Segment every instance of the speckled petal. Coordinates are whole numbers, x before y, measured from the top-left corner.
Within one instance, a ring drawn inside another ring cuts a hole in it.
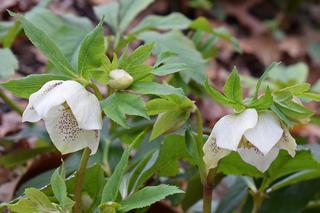
[[[242,112],[238,114],[227,115],[222,118],[217,122],[212,131],[212,132],[215,136],[218,147],[236,151],[243,135],[248,129],[253,128],[256,124],[258,119],[258,115],[256,110],[254,109],[247,109]]]
[[[100,104],[96,96],[86,90],[80,83],[73,81],[65,81],[62,86],[64,91],[67,91],[62,94],[65,99],[67,103],[70,107],[78,123],[80,128],[88,130],[96,130],[102,128],[102,122],[101,109]]]
[[[277,146],[280,150],[281,149],[287,150],[291,157],[294,157],[296,153],[296,149],[297,145],[295,140],[291,135],[289,130],[286,126],[282,124],[283,125],[281,125],[284,131],[282,136],[278,143],[277,142]]]
[[[252,144],[259,149],[262,153],[266,155],[276,144],[280,139],[283,133],[283,129],[281,128],[279,119],[270,111],[266,111],[260,113],[259,112],[257,125],[253,128],[248,130],[244,133],[245,138]]]
[[[243,160],[247,163],[256,167],[259,171],[264,172],[268,169],[273,161],[274,160],[275,160],[279,152],[279,149],[276,147],[270,150],[270,152],[265,155],[261,152],[255,147],[251,147],[249,148],[240,148],[239,147],[238,152]]]
[[[22,122],[27,122],[25,121],[32,122],[36,122],[40,120],[41,120],[41,118],[35,110],[33,106],[29,103],[26,108],[24,112],[23,113],[22,118]]]
[[[54,80],[46,83],[41,87],[41,89],[31,95],[29,98],[29,109],[32,107],[32,109],[36,111],[38,115],[42,118],[44,118],[47,114],[51,107],[56,106],[61,104],[65,101],[62,95],[61,94],[61,86],[64,82],[59,80]]]
[[[215,138],[213,134],[214,133],[211,133],[208,139],[205,144],[204,143],[203,150],[204,154],[203,159],[205,163],[207,171],[213,168],[217,167],[219,160],[226,156],[231,152],[230,150],[222,149],[217,146]]]
[[[52,141],[58,150],[63,154],[72,153],[87,147],[91,148],[91,154],[95,154],[97,150],[99,142],[100,135],[99,134],[99,130],[86,130],[80,129],[76,120],[72,112],[69,107],[66,104],[52,107],[48,114],[44,119],[47,130]]]

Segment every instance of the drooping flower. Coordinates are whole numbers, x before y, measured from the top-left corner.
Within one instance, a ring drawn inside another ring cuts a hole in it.
[[[22,121],[36,122],[43,119],[47,130],[52,141],[59,151],[63,154],[74,152],[82,149],[88,146],[91,150],[91,154],[94,154],[97,150],[101,133],[99,131],[102,127],[102,123],[101,110],[99,102],[95,95],[89,92],[78,82],[69,80],[68,81],[54,80],[48,82],[41,87],[41,89],[34,93],[29,98],[29,102],[22,116]]]
[[[128,88],[132,83],[134,79],[133,78],[129,73],[124,70],[120,69],[115,69],[110,72],[109,75],[110,81],[109,79],[108,85],[114,89],[119,89],[119,90]]]
[[[280,149],[285,149],[293,158],[295,154],[296,144],[287,127],[282,124],[276,116],[272,112],[267,110],[258,113],[255,109],[247,109],[238,114],[226,115],[217,122],[203,148],[204,154],[204,160],[207,166],[207,169],[215,168],[218,164],[219,160],[227,155],[232,151],[237,151],[244,161],[254,166],[260,171],[265,172],[269,167],[278,154]]]

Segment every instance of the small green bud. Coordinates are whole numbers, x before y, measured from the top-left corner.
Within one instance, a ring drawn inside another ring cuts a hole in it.
[[[111,88],[119,90],[128,88],[132,83],[134,79],[133,78],[129,73],[124,70],[120,69],[115,69],[110,72],[109,75],[110,80],[109,80],[108,84]]]

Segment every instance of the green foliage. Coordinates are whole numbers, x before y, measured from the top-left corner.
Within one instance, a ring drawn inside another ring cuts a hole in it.
[[[12,75],[18,67],[18,62],[16,58],[10,49],[4,48],[5,49],[0,49],[0,79],[6,79]]]
[[[16,166],[21,165],[25,163],[29,160],[35,157],[40,154],[52,151],[54,150],[52,146],[47,146],[45,147],[40,147],[29,149],[24,149],[15,151],[5,155],[0,156],[0,165],[6,168],[12,168]]]
[[[86,78],[90,72],[89,73],[90,70],[99,68],[102,64],[104,58],[105,60],[105,54],[104,37],[102,23],[101,21],[92,32],[88,33],[81,43],[78,58],[78,66],[77,64],[78,73]]]
[[[167,196],[179,193],[184,193],[183,191],[179,189],[175,186],[163,185],[160,185],[156,186],[149,186],[142,189],[129,196],[129,197],[121,202],[121,206],[119,210],[121,212],[127,212],[133,209],[143,208],[149,206],[154,203],[163,199]]]
[[[225,83],[224,88],[224,92],[225,96],[239,103],[242,103],[243,98],[241,85],[240,84],[240,78],[237,70],[235,66]]]
[[[59,71],[67,76],[75,76],[75,72],[68,60],[62,53],[51,38],[46,35],[46,33],[39,29],[26,18],[24,16],[18,15],[17,16],[26,34],[35,46],[41,50],[55,66]]]
[[[143,117],[147,119],[149,119],[149,117],[146,112],[146,107],[144,102],[140,97],[133,94],[121,92],[116,92],[101,102],[101,105],[103,110],[108,117],[120,125],[125,128],[129,128],[129,127],[126,120],[126,114],[129,115],[134,115]]]
[[[64,168],[63,167],[61,168],[62,172],[60,174],[59,169],[56,169],[52,176],[50,182],[53,193],[55,197],[58,201],[62,208],[65,208],[66,203],[68,198],[67,195],[67,189],[65,181],[65,175],[63,171]]]
[[[141,94],[146,95],[159,95],[157,96],[165,95],[169,95],[173,94],[180,95],[184,95],[184,93],[182,89],[180,88],[176,88],[166,84],[161,84],[154,82],[139,82],[135,83],[129,88]]]
[[[53,80],[68,80],[69,78],[65,76],[60,76],[48,74],[33,74],[26,77],[17,80],[13,80],[0,84],[0,86],[4,88],[12,93],[16,96],[23,98],[27,98],[33,93],[40,89],[46,82]]]
[[[144,9],[150,4],[154,1],[152,0],[144,0],[137,2],[139,1],[129,0],[121,0],[118,2],[114,2],[107,4],[95,7],[94,9],[96,14],[100,17],[105,17],[105,19],[106,23],[110,26],[114,34],[121,33],[122,33],[136,16],[136,15]]]
[[[190,20],[182,14],[180,13],[171,13],[170,15],[164,16],[150,15],[145,18],[140,22],[138,26],[137,26],[131,31],[134,33],[138,33],[142,31],[155,29],[162,30],[182,30],[188,28],[189,24],[190,24]]]
[[[116,200],[118,196],[120,185],[128,165],[129,157],[131,151],[134,146],[140,139],[144,134],[144,132],[142,132],[136,137],[130,146],[126,149],[122,155],[120,160],[115,169],[112,175],[108,180],[103,189],[102,193],[101,204],[112,201],[116,201]]]
[[[194,111],[195,107],[193,102],[187,98],[183,96],[173,95],[169,95],[162,98],[154,99],[148,102],[146,106],[147,106],[148,114],[153,115],[159,114],[153,128],[150,138],[150,140],[153,140],[162,134],[171,131],[173,131],[181,127],[186,121],[188,119],[191,112]]]

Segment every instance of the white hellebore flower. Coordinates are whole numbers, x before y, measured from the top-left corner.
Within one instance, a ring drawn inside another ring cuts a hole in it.
[[[63,154],[74,152],[82,149],[88,146],[91,150],[91,154],[93,154],[97,151],[100,135],[99,131],[102,127],[102,123],[101,110],[99,102],[95,95],[89,92],[78,82],[69,80],[68,81],[54,80],[48,82],[41,87],[41,89],[34,93],[29,98],[29,102],[22,116],[22,121],[36,122],[43,118],[47,130],[52,141],[59,151]]]
[[[120,69],[114,69],[116,70],[112,70],[109,74],[109,77],[110,79],[108,83],[113,89],[119,89],[119,90],[128,88],[132,83],[134,79],[133,78],[129,73],[124,70]]]
[[[269,167],[278,154],[280,149],[285,149],[293,158],[295,154],[296,144],[294,139],[290,134],[288,128],[281,124],[278,118],[270,111],[263,111],[258,113],[255,109],[247,109],[238,114],[227,115],[223,117],[217,122],[203,148],[204,152],[204,160],[208,170],[217,167],[218,161],[227,155],[232,151],[237,151],[245,162],[254,166],[260,171],[265,172]]]

